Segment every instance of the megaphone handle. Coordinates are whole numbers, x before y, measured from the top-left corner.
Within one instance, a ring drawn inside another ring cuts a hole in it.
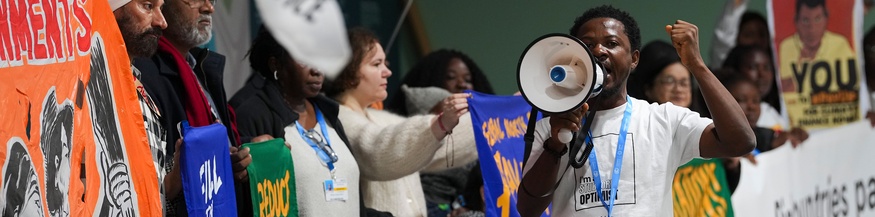
[[[577,159],[577,155],[581,149],[583,144],[582,140],[578,137],[579,133],[580,132],[574,132],[573,135],[571,143],[569,143],[570,148],[569,149],[569,164],[575,168],[579,168],[583,166],[585,159],[582,161],[579,159]]]
[[[574,136],[574,134],[569,130],[565,128],[563,128],[558,132],[557,136],[558,141],[564,144],[569,144]]]
[[[595,118],[595,112],[589,111],[586,117],[584,125],[579,132],[574,133],[573,141],[570,148],[569,157],[571,166],[575,168],[579,168],[583,167],[585,163],[588,158],[590,153],[595,146],[591,143],[586,143],[586,147],[581,153],[580,151],[586,140],[585,137],[589,136],[590,129]],[[583,139],[578,136],[580,132],[586,133]]]
[[[585,145],[586,145],[584,149],[581,153],[580,158],[575,158],[570,162],[572,167],[576,168],[580,168],[584,166],[585,162],[587,161],[590,154],[593,149],[594,145],[590,143],[586,143]],[[582,145],[578,145],[579,148]]]

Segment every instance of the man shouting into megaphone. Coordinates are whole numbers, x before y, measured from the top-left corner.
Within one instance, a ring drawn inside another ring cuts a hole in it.
[[[698,42],[698,28],[692,24],[681,20],[665,27],[684,65],[695,77],[714,120],[703,118],[697,113],[671,104],[649,104],[645,101],[629,97],[626,92],[626,85],[630,72],[639,64],[640,32],[635,21],[628,13],[609,6],[601,6],[587,10],[576,20],[569,33],[582,40],[605,70],[604,90],[578,109],[542,119],[536,125],[534,142],[523,170],[523,178],[518,190],[519,199],[517,207],[522,216],[538,216],[553,202],[551,214],[555,216],[673,216],[671,184],[677,168],[694,158],[715,158],[740,156],[753,150],[755,143],[754,134],[737,102],[706,66],[700,54]],[[580,168],[569,167],[568,145],[556,139],[562,128],[579,132],[586,137],[585,142],[595,145],[586,164]],[[583,121],[592,121],[591,129],[580,130]],[[583,120],[588,109],[595,113],[587,120]]]

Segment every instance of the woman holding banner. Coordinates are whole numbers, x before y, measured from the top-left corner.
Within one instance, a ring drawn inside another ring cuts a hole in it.
[[[369,30],[354,28],[348,31],[350,44],[353,50],[352,60],[328,89],[329,93],[342,104],[339,114],[350,142],[350,147],[357,158],[363,181],[362,185],[365,203],[368,207],[392,212],[395,216],[426,216],[426,206],[418,172],[429,169],[429,165],[437,165],[438,161],[443,170],[448,165],[462,165],[476,158],[476,152],[468,154],[442,148],[457,148],[474,147],[473,130],[468,113],[467,94],[454,94],[441,101],[441,115],[421,115],[405,118],[388,112],[371,109],[366,106],[384,100],[387,96],[387,78],[393,73],[388,69],[384,51],[377,38]],[[466,162],[452,162],[457,159],[466,159]]]
[[[262,26],[249,52],[251,65],[259,74],[253,75],[242,90],[235,94],[230,103],[238,112],[238,126],[241,136],[246,141],[258,135],[268,134],[275,138],[284,138],[291,147],[294,171],[294,197],[298,198],[296,207],[300,216],[368,216],[361,200],[359,182],[359,168],[354,157],[350,151],[346,135],[337,117],[339,104],[319,93],[324,77],[321,73],[307,66],[296,63],[287,51],[282,48],[267,29]],[[322,190],[330,184],[334,190]],[[254,210],[257,214],[262,210]],[[254,209],[261,208],[255,205]]]
[[[401,115],[408,116],[427,114],[439,114],[442,107],[439,101],[453,93],[462,93],[468,89],[482,93],[495,94],[485,75],[473,60],[465,54],[457,50],[441,49],[430,53],[423,58],[405,75],[400,88],[388,104],[387,109]],[[429,216],[447,216],[452,210],[451,204],[464,192],[467,176],[476,163],[470,163],[463,166],[437,171],[420,173],[420,177],[424,192]],[[468,153],[476,153],[476,148],[472,146],[460,151]],[[443,162],[434,162],[439,164]]]

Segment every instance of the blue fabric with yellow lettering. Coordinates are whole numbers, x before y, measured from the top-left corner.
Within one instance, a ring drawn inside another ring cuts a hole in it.
[[[182,121],[181,133],[184,137],[180,159],[181,176],[188,216],[233,216],[237,214],[235,188],[229,153],[229,140],[225,126],[220,123],[199,127],[190,127],[187,121]]]
[[[531,106],[520,96],[497,96],[473,92],[473,97],[468,100],[474,130],[474,134],[484,182],[484,205],[486,209],[486,216],[520,216],[516,209],[517,199],[517,188],[520,184],[525,152],[525,143],[523,138],[527,128]],[[550,216],[545,213],[541,216]]]

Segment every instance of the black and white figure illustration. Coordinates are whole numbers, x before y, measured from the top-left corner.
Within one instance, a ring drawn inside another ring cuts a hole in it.
[[[69,202],[67,201],[71,177],[70,168],[70,159],[72,144],[73,121],[74,109],[72,101],[68,99],[58,105],[54,86],[48,92],[43,103],[42,112],[40,117],[41,123],[41,128],[40,145],[43,156],[44,169],[46,194],[46,203],[50,217],[65,217],[70,216]]]
[[[0,190],[0,213],[5,217],[44,217],[43,206],[38,179],[32,160],[24,143],[20,138],[14,137],[7,142],[6,147],[7,159],[2,169],[3,179],[3,184]]]
[[[130,175],[130,170],[120,127],[113,92],[112,84],[102,38],[96,32],[92,39],[91,56],[91,75],[86,88],[87,98],[94,135],[95,143],[95,154],[101,186],[97,205],[93,216],[109,216],[113,217],[120,216],[138,216],[137,197]]]

